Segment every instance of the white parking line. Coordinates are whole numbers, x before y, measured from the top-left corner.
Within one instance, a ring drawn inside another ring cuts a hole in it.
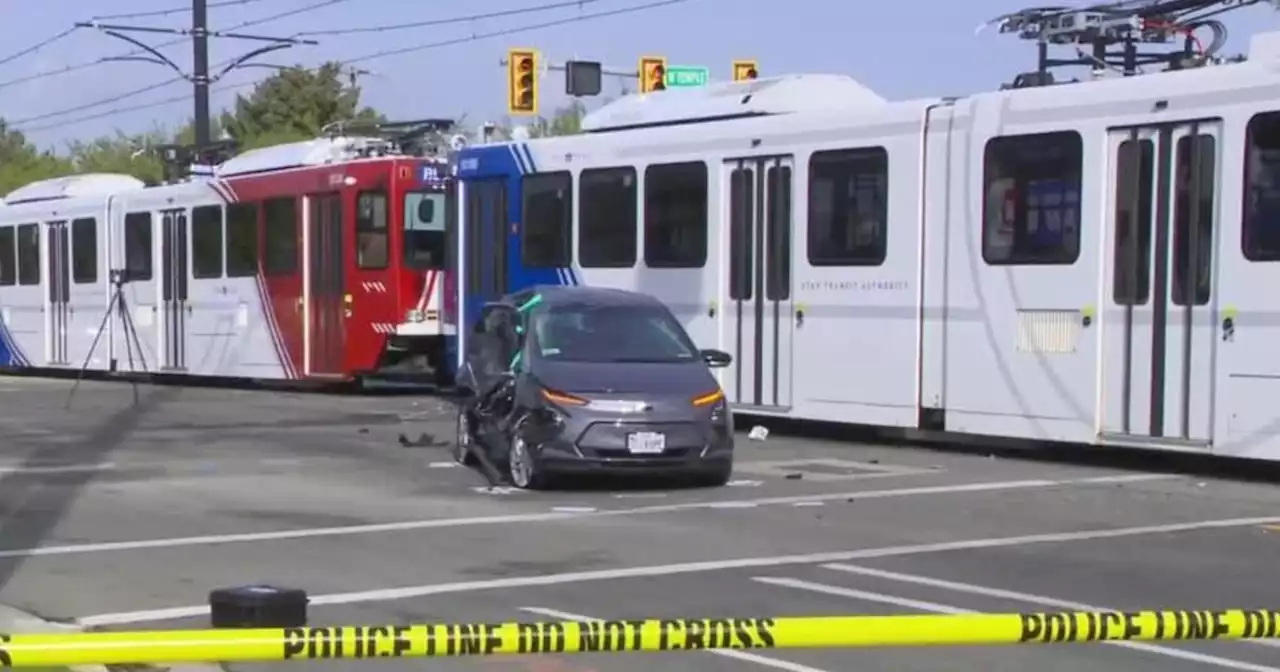
[[[1083,603],[960,582],[951,581],[860,566],[840,563],[823,564],[822,568],[887,580],[913,584],[1025,603],[1081,611],[1108,611],[1113,609]],[[1239,642],[1275,647],[1280,647],[1280,640],[1264,639],[1247,639]]]
[[[888,604],[921,611],[949,614],[965,614],[980,613],[973,610],[935,603],[811,582],[797,579],[778,577],[754,577],[753,580],[762,583],[859,600]],[[1249,672],[1280,672],[1280,668],[1265,666],[1243,661],[1178,649],[1144,642],[1109,641],[1101,643],[1159,655]]]
[[[800,564],[818,564],[956,551],[1025,546],[1037,544],[1122,538],[1134,536],[1261,525],[1280,523],[1280,517],[1224,519],[1126,528],[1115,528],[955,541],[831,552],[718,560],[572,572],[355,591],[310,596],[310,605],[344,604],[405,599],[444,594],[567,584],[741,569],[750,569]],[[84,617],[77,621],[84,626],[115,625],[168,620],[209,614],[207,605],[188,606],[102,614]]]
[[[824,670],[784,660],[732,649],[710,649],[700,652],[757,664],[789,672],[825,672]],[[601,619],[540,607],[520,607],[521,611],[563,620],[586,621],[597,621]]]
[[[0,558],[64,555],[118,551],[339,536],[430,529],[557,521],[587,518],[667,513],[706,509],[753,507],[765,505],[786,505],[801,501],[843,500],[848,501],[925,495],[1039,489],[1053,487],[1180,478],[1176,476],[1157,474],[1140,474],[1076,479],[987,482],[794,496],[757,498],[748,500],[687,502],[587,512],[545,512],[457,518],[447,518],[249,533],[228,534],[47,546],[22,549],[0,550]]]

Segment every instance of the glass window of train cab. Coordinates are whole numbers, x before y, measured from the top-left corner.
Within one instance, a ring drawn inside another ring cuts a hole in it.
[[[637,172],[631,166],[582,170],[579,179],[578,221],[579,229],[578,262],[584,268],[632,268],[637,261],[638,232]]]
[[[988,265],[1072,265],[1080,253],[1080,201],[1083,147],[1081,136],[1075,130],[1045,133],[995,137],[987,142],[984,157],[984,179],[983,256]]]
[[[444,268],[446,252],[446,229],[447,213],[446,194],[439,192],[409,192],[404,195],[403,208],[403,263],[407,268],[425,270]]]
[[[807,256],[811,266],[879,266],[885,262],[887,247],[888,154],[882,147],[864,148],[815,152],[809,159],[809,201],[807,231]]]
[[[152,279],[153,267],[153,222],[151,212],[135,212],[126,214],[124,222],[125,254],[125,268],[129,281],[146,281]]]
[[[291,196],[269,199],[262,203],[264,231],[263,269],[264,275],[274,277],[296,275],[298,268],[298,215],[296,198]]]
[[[228,204],[226,212],[226,277],[251,277],[257,274],[259,259],[259,207],[256,202]]]
[[[1244,257],[1253,262],[1280,262],[1280,112],[1257,113],[1249,122],[1246,133],[1245,182],[1243,210],[1242,245]]]
[[[37,223],[30,223],[17,226],[17,253],[18,285],[39,285],[41,277],[39,228]]]
[[[13,226],[0,227],[0,286],[11,286],[16,284],[17,274],[16,266],[17,260],[15,231]]]
[[[97,260],[98,255],[97,236],[97,221],[93,218],[82,218],[71,221],[71,250],[72,278],[74,283],[81,284],[93,283],[97,281]]]
[[[358,194],[356,224],[357,240],[357,264],[362,269],[373,270],[386,268],[389,257],[388,217],[387,196],[381,192],[365,192]]]
[[[192,209],[191,219],[192,277],[198,279],[222,278],[223,274],[223,210],[221,206],[200,206]]]
[[[708,228],[708,189],[706,164],[702,162],[678,163],[649,165],[645,171],[644,257],[646,266],[657,268],[701,268],[706,263]]]
[[[572,258],[572,175],[567,171],[527,175],[523,178],[522,191],[522,213],[521,220],[523,224],[521,257],[523,265],[529,268],[558,268],[570,266]]]

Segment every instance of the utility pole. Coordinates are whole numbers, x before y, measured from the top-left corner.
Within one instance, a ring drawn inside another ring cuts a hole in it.
[[[167,66],[193,85],[195,142],[193,148],[195,157],[201,157],[203,152],[212,148],[209,88],[232,70],[250,65],[249,61],[257,56],[299,45],[317,45],[317,41],[292,38],[214,31],[208,29],[207,0],[192,0],[192,23],[190,29],[169,28],[84,22],[76,23],[78,27],[94,28],[108,35],[129,43],[146,52],[150,56],[127,56],[108,58],[103,60],[138,61],[149,62]],[[193,71],[190,75],[158,50],[125,33],[129,32],[191,36],[192,41]],[[208,49],[209,39],[215,37],[268,43],[229,61],[218,73],[210,74]]]
[[[193,54],[194,120],[195,147],[197,154],[211,143],[211,128],[209,96],[209,83],[207,4],[207,0],[192,0],[192,38]]]

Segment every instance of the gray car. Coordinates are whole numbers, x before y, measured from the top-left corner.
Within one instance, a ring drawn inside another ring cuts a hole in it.
[[[698,349],[675,316],[659,301],[642,293],[600,288],[549,286],[531,288],[486,305],[468,338],[467,358],[457,379],[465,400],[459,407],[456,459],[465,463],[478,451],[501,468],[514,487],[530,489],[546,488],[558,475],[610,472],[685,475],[704,485],[718,486],[728,482],[733,466],[733,420],[723,393],[709,368],[726,366],[732,361],[728,352]]]

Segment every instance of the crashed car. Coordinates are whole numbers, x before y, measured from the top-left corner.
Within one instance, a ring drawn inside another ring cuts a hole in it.
[[[486,305],[468,338],[467,354],[458,379],[466,400],[458,406],[455,460],[466,462],[478,452],[519,489],[544,489],[559,476],[609,472],[684,476],[706,486],[724,485],[731,477],[734,451],[733,420],[724,395],[710,369],[729,365],[731,356],[720,350],[698,349],[682,326],[662,302],[645,294],[613,289],[556,286],[531,288]]]

